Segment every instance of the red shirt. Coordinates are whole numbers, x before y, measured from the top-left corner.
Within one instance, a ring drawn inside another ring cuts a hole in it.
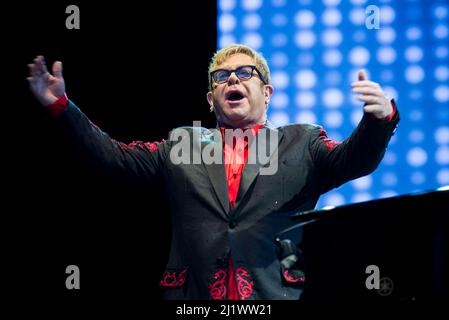
[[[228,197],[231,208],[233,208],[235,204],[240,184],[241,176],[245,166],[248,156],[248,140],[243,138],[245,136],[238,136],[233,138],[231,143],[230,139],[225,140],[225,130],[233,130],[220,127],[220,129],[223,139],[223,149],[224,153],[225,167],[228,189]],[[238,290],[235,278],[235,274],[232,262],[232,258],[230,253],[228,261],[228,272],[227,295],[227,300],[239,300]],[[243,133],[250,129],[252,138],[256,136],[260,128],[263,127],[263,124],[258,124],[246,128],[242,128]]]

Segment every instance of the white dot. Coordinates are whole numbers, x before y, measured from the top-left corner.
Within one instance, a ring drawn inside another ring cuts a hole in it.
[[[219,20],[219,29],[223,32],[229,32],[233,30],[235,28],[236,24],[236,20],[233,14],[222,14]]]
[[[285,15],[278,13],[279,14],[275,14],[272,19],[272,24],[277,27],[282,27],[286,25],[288,21],[287,17]]]
[[[340,65],[342,61],[342,55],[339,50],[335,49],[330,49],[332,50],[326,50],[323,56],[323,63],[328,66],[331,67],[335,67]]]
[[[416,65],[412,65],[412,66],[407,67],[405,71],[405,77],[408,82],[411,83],[415,84],[421,82],[424,78],[425,73],[422,67]]]
[[[323,25],[328,26],[334,27],[339,25],[341,23],[342,17],[340,11],[337,9],[335,9],[331,8],[333,9],[328,9],[324,11],[321,17],[321,21]]]
[[[276,33],[278,34],[274,34],[271,39],[271,42],[274,47],[281,47],[286,45],[288,41],[288,40],[287,36],[283,33]]]
[[[437,180],[440,185],[445,185],[449,184],[449,169],[444,168],[444,169],[439,170],[437,174]]]
[[[355,110],[351,112],[351,124],[354,126],[352,127],[356,127],[362,118],[363,116],[363,111],[361,110]]]
[[[272,122],[275,127],[278,127],[283,126],[289,123],[289,117],[287,113],[277,111],[279,112],[275,112],[270,115],[270,122]]]
[[[253,32],[249,33],[246,33],[242,38],[242,43],[256,50],[260,48],[262,46],[263,42],[263,40],[259,33]]]
[[[437,163],[441,165],[445,165],[449,164],[449,147],[447,146],[440,146],[437,150],[435,155],[436,161]]]
[[[306,30],[302,31],[300,31],[295,34],[295,42],[298,47],[304,49],[310,48],[314,45],[316,41],[316,37],[314,32]]]
[[[448,11],[447,7],[441,5],[434,8],[434,14],[437,19],[443,19],[447,17],[448,15]]]
[[[384,191],[379,194],[379,198],[387,198],[394,197],[398,195],[398,193],[392,190],[387,190],[385,191]]]
[[[352,49],[349,53],[349,59],[352,64],[356,66],[364,66],[368,63],[370,58],[370,54],[368,50],[364,47],[358,46]]]
[[[388,46],[389,47],[382,47],[378,49],[377,54],[377,60],[382,64],[386,64],[384,65],[390,64],[394,62],[396,58],[396,52],[393,48]]]
[[[283,52],[276,52],[271,55],[271,59],[270,60],[272,65],[276,67],[283,67],[287,65],[288,63],[288,59],[287,55]]]
[[[422,94],[421,90],[417,89],[414,89],[410,91],[409,95],[410,99],[415,100],[420,100],[418,99],[422,98]]]
[[[315,74],[312,70],[305,69],[307,70],[302,70],[296,73],[295,78],[295,82],[297,87],[301,89],[309,89],[315,86],[317,79],[317,78]]]
[[[409,117],[411,121],[418,121],[422,120],[423,116],[421,111],[419,110],[413,110],[409,113]]]
[[[449,144],[449,127],[447,127],[441,126],[443,127],[439,127],[435,132],[435,139],[438,144]]]
[[[363,42],[365,40],[366,36],[366,34],[362,31],[359,30],[359,31],[354,32],[353,34],[353,38],[354,42]]]
[[[367,0],[351,0],[351,3],[355,5],[360,5],[364,4]]]
[[[325,46],[331,46],[329,47],[337,46],[341,43],[343,38],[342,34],[339,30],[335,29],[328,29],[323,32],[321,36],[321,40]]]
[[[409,134],[409,140],[413,143],[419,143],[423,141],[424,139],[424,135],[423,131],[422,131],[418,129],[413,129]]]
[[[271,0],[273,6],[276,7],[280,7],[285,6],[286,2],[286,0]]]
[[[436,26],[433,33],[434,33],[434,36],[439,39],[443,39],[447,37],[449,32],[448,27],[445,25],[441,24],[437,26]]]
[[[324,106],[331,108],[337,108],[341,106],[343,104],[344,100],[344,96],[342,92],[338,89],[332,88],[333,89],[328,89],[324,91],[322,95],[322,99]]]
[[[398,180],[396,174],[392,172],[388,172],[384,174],[383,173],[382,180],[383,185],[391,187],[396,185]]]
[[[316,20],[315,15],[312,11],[308,10],[301,10],[296,13],[294,20],[296,25],[297,26],[301,28],[309,28],[313,26]]]
[[[397,160],[397,156],[396,155],[393,151],[387,150],[387,151],[384,156],[383,163],[385,163],[387,165],[393,165],[395,164]]]
[[[243,22],[243,26],[247,29],[252,30],[256,29],[260,27],[262,22],[261,19],[260,15],[253,13],[255,14],[249,14],[244,17]]]
[[[287,73],[282,71],[275,71],[277,72],[273,72],[271,77],[274,87],[279,89],[282,90],[289,86],[289,77]]]
[[[426,179],[425,175],[421,172],[417,171],[419,172],[413,172],[410,177],[412,183],[418,185],[424,183]]]
[[[302,112],[298,112],[296,116],[296,123],[303,123],[310,124],[314,124],[317,122],[315,113],[314,113],[310,111],[300,111]]]
[[[380,44],[390,44],[394,41],[396,37],[396,33],[394,29],[390,27],[386,27],[379,29],[377,32],[377,39]]]
[[[316,97],[314,93],[310,91],[299,91],[296,96],[296,105],[301,108],[311,108],[315,106],[316,102]]]
[[[389,24],[393,22],[395,18],[395,12],[393,8],[389,6],[383,6],[380,8],[379,15],[381,24],[384,25]]]
[[[372,177],[371,175],[367,175],[354,180],[353,179],[351,183],[354,188],[355,189],[360,191],[362,190],[366,190],[372,187]]]
[[[442,102],[448,102],[449,100],[449,87],[445,85],[440,85],[434,89],[434,96],[437,101]]]
[[[435,56],[438,58],[443,59],[447,57],[449,52],[449,50],[448,48],[443,46],[440,46],[435,49]]]
[[[340,2],[342,0],[323,0],[323,4],[326,6],[337,6]]]
[[[407,154],[407,161],[411,166],[415,167],[419,167],[424,165],[427,161],[427,154],[425,150],[419,147],[414,147],[409,150]]]
[[[259,9],[262,5],[263,0],[243,0],[242,5],[242,7],[246,10],[255,10]]]
[[[343,122],[343,117],[341,112],[337,111],[329,111],[325,113],[324,118],[324,123],[326,127],[332,128],[332,129],[341,127],[341,126]]]
[[[236,1],[234,0],[220,0],[219,3],[220,9],[223,11],[230,11],[234,9],[236,4]]]
[[[307,67],[312,65],[314,61],[314,58],[313,54],[309,53],[302,53],[298,55],[297,61],[299,65],[303,66],[307,66]]]
[[[405,52],[405,57],[409,62],[414,63],[419,62],[423,57],[423,52],[421,48],[417,46],[410,46],[412,47],[408,47]]]
[[[394,74],[392,70],[383,70],[381,73],[381,77],[382,81],[387,82],[389,82],[393,80],[394,78]]]
[[[288,95],[284,92],[276,92],[272,97],[270,101],[270,105],[274,108],[278,109],[285,108],[287,107],[289,103],[289,99]]]
[[[366,16],[365,9],[363,8],[355,8],[351,10],[349,16],[351,22],[355,25],[360,26],[364,24],[365,22]]]
[[[412,41],[417,40],[422,37],[422,32],[420,28],[418,27],[411,27],[407,29],[406,34],[407,39],[411,40]]]
[[[356,193],[352,198],[352,202],[355,203],[363,202],[368,201],[372,199],[372,195],[370,193],[366,192],[361,192],[363,193]]]
[[[327,194],[324,198],[324,204],[327,206],[339,206],[345,204],[345,200],[343,195],[339,193],[335,192],[334,192]]]
[[[236,40],[234,36],[230,34],[222,34],[219,41],[219,46],[222,48],[234,43],[236,43]]]
[[[435,69],[434,74],[436,79],[440,81],[445,81],[449,79],[449,68],[446,66],[439,66]]]
[[[325,80],[326,84],[330,86],[335,86],[340,84],[342,80],[341,74],[337,71],[329,71],[326,73]]]

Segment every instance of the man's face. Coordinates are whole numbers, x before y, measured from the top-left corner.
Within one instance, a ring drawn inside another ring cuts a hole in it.
[[[218,84],[214,82],[212,84],[213,92],[208,92],[207,97],[209,104],[213,107],[219,124],[235,128],[244,127],[265,122],[266,120],[266,108],[272,93],[273,89],[271,85],[264,85],[255,70],[252,76],[249,80],[242,80],[237,77],[235,73],[232,73],[226,82]],[[215,69],[226,69],[233,70],[244,65],[255,65],[254,61],[248,56],[240,53],[231,56]]]

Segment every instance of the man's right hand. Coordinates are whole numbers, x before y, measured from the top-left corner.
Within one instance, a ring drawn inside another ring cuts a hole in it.
[[[62,73],[62,62],[58,61],[54,62],[52,69],[53,76],[49,73],[45,64],[44,56],[38,56],[34,59],[33,63],[28,65],[30,69],[30,76],[26,78],[29,82],[31,90],[40,103],[44,106],[48,106],[52,104],[60,97],[65,94],[65,85]]]

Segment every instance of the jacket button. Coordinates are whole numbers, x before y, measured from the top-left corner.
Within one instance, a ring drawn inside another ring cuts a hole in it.
[[[229,227],[230,229],[234,229],[236,226],[236,224],[234,220],[230,220],[229,223]]]

